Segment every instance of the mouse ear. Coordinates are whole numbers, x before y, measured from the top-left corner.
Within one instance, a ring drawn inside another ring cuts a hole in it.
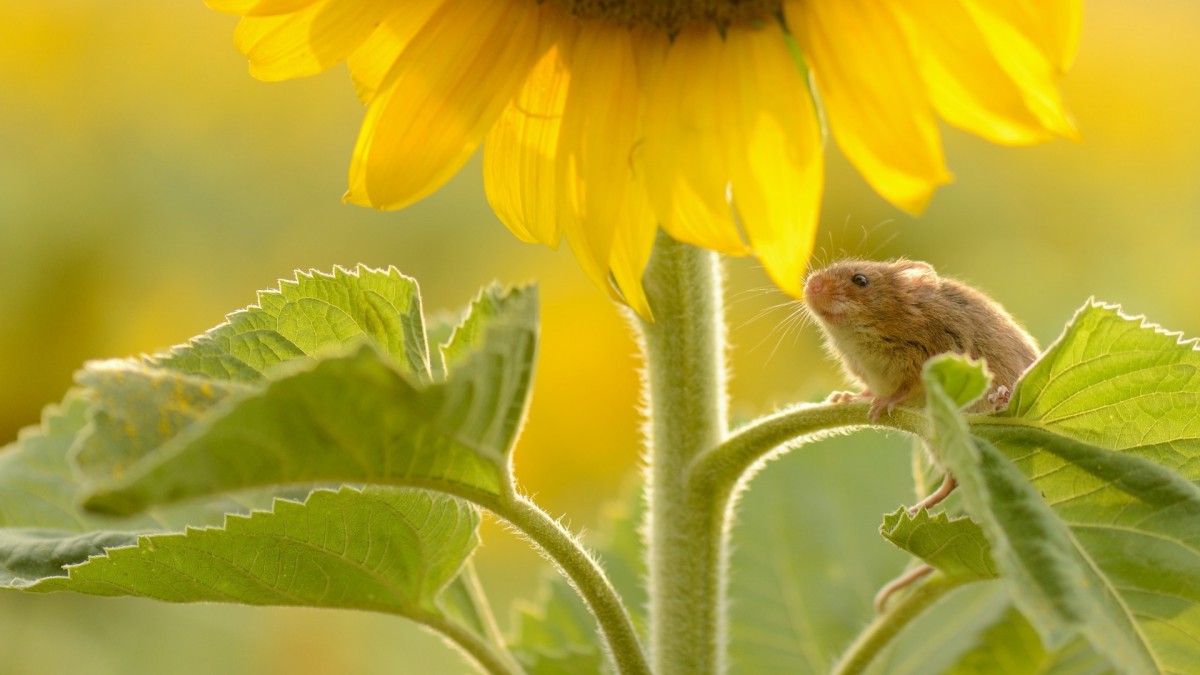
[[[911,284],[916,287],[923,287],[936,288],[939,284],[939,280],[936,272],[933,267],[926,263],[918,261],[901,261],[899,264],[899,275],[902,280]]]

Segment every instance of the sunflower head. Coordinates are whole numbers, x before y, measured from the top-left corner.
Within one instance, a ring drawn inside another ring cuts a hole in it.
[[[207,0],[211,7],[242,16],[235,37],[256,78],[275,80],[314,74],[345,60],[367,112],[351,162],[347,202],[387,209],[403,207],[437,190],[483,144],[486,195],[501,220],[520,239],[556,247],[564,235],[588,275],[645,317],[651,314],[640,280],[659,226],[681,241],[733,255],[757,255],[775,284],[798,297],[812,247],[823,188],[823,119],[833,139],[878,193],[903,210],[920,212],[938,185],[948,182],[937,119],[1001,144],[1021,145],[1077,135],[1056,85],[1075,53],[1082,0],[616,0]]]
[[[673,34],[684,28],[707,25],[722,27],[734,25],[743,25],[765,20],[779,14],[782,9],[782,0],[736,0],[721,2],[698,0],[547,0],[559,5],[569,14],[583,21],[598,22],[605,21],[620,25]]]

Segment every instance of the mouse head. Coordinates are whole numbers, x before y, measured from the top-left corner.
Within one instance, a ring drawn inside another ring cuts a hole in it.
[[[805,283],[805,301],[811,312],[822,322],[831,326],[873,324],[890,321],[901,321],[914,314],[913,308],[930,298],[939,286],[939,280],[936,271],[926,263],[901,259],[896,261],[876,261],[844,259],[810,274]]]

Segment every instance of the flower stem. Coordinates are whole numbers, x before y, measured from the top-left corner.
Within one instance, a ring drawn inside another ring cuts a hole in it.
[[[718,673],[724,671],[724,597],[720,527],[690,505],[686,485],[687,468],[697,455],[720,444],[727,431],[725,332],[721,272],[716,254],[674,241],[660,232],[645,275],[645,285],[655,317],[654,322],[639,321],[645,364],[645,393],[649,409],[647,466],[648,511],[647,536],[650,606],[650,640],[654,671],[660,675]]]
[[[936,572],[930,579],[896,602],[884,613],[878,616],[859,636],[832,671],[833,675],[855,675],[862,673],[904,627],[953,589],[963,585],[963,581],[952,580]]]

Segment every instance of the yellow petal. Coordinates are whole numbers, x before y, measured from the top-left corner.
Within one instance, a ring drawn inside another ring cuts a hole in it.
[[[636,152],[644,171],[647,190],[660,223],[667,232],[680,241],[734,255],[746,254],[747,249],[738,232],[728,200],[729,172],[719,130],[718,101],[728,93],[721,89],[717,78],[724,46],[721,36],[713,26],[684,30],[674,38],[647,104],[644,143]]]
[[[915,58],[928,90],[928,95],[938,113],[949,123],[997,143],[1014,145],[1041,142],[1053,137],[1052,130],[1046,128],[1026,103],[1024,93],[999,65],[972,18],[960,4],[943,0],[910,0],[894,5],[897,15],[905,29]]]
[[[351,160],[349,202],[390,209],[404,207],[435,191],[465,163],[537,61],[538,5],[520,0],[445,0],[414,38],[381,85],[384,89],[369,107]]]
[[[803,274],[812,251],[823,188],[823,149],[819,123],[802,74],[792,57],[782,31],[773,25],[761,29],[733,28],[727,32],[720,78],[724,96],[721,108],[722,138],[731,169],[733,198],[750,244],[774,282],[782,289],[800,298]]]
[[[243,16],[267,16],[288,13],[300,10],[312,4],[318,0],[205,0],[205,4],[216,11]]]
[[[653,314],[644,290],[642,281],[645,269],[652,251],[657,230],[657,226],[652,209],[640,182],[633,186],[623,202],[623,212],[616,228],[610,262],[613,277],[625,303],[647,321],[653,321]]]
[[[648,28],[635,28],[630,32],[633,41],[634,57],[637,69],[638,87],[643,101],[648,100],[654,90],[658,79],[666,63],[667,55],[672,43],[673,38],[661,31]],[[645,112],[643,105],[642,116]]]
[[[630,158],[637,139],[637,114],[639,103],[639,88],[631,32],[625,29],[600,23],[580,33],[572,51],[570,69],[572,80],[585,85],[569,87],[560,134],[556,168],[560,187],[559,218],[572,249],[587,274],[600,286],[609,288],[608,276],[615,232],[632,210],[626,202],[644,188],[633,180]]]
[[[392,8],[391,0],[321,0],[297,12],[277,16],[247,17],[240,21],[235,32],[235,44],[250,59],[250,73],[260,80],[275,81],[317,74],[343,60],[361,45]]]
[[[838,145],[878,193],[897,206],[909,212],[920,212],[938,185],[949,182],[936,121],[902,31],[888,4],[877,0],[788,0],[785,5],[789,25],[804,51]]]
[[[363,43],[347,59],[347,64],[359,98],[365,104],[371,103],[386,75],[417,32],[421,29],[441,0],[406,0],[397,5]]]
[[[633,119],[635,140],[628,162],[632,184],[624,202],[624,213],[615,233],[610,263],[613,278],[623,301],[644,319],[652,322],[654,318],[643,284],[643,276],[651,254],[659,228],[646,188],[645,172],[640,165],[638,156],[645,139],[646,102],[654,88],[665,63],[671,39],[659,30],[634,28],[631,32],[638,94],[637,112]]]
[[[578,30],[578,24],[552,5],[545,6],[538,38],[546,50],[517,95],[507,106],[485,139],[483,156],[485,191],[490,204],[502,222],[520,239],[556,247],[560,237],[557,210],[558,191],[556,161],[561,123],[570,79],[565,60]]]
[[[964,0],[964,5],[976,22],[987,44],[1006,73],[1023,91],[1026,104],[1046,128],[1068,138],[1078,139],[1078,132],[1068,114],[1055,82],[1060,55],[1057,48],[1047,46],[1047,26],[1042,17],[1023,3],[1017,3],[1010,0]]]
[[[1073,63],[1078,47],[1082,17],[1082,0],[1045,0],[1039,6],[1045,17],[1048,48],[1051,60],[1057,67],[1059,73],[1065,73]]]

